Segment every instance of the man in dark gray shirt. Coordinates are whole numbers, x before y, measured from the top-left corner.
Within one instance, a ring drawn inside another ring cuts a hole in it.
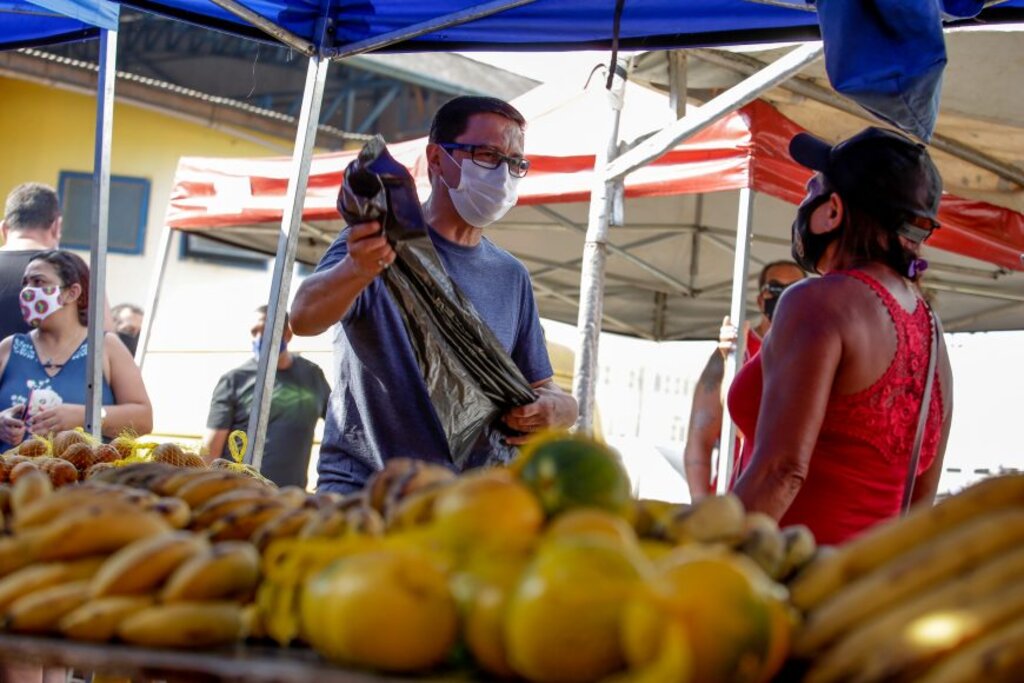
[[[316,421],[325,415],[330,388],[319,366],[286,350],[292,335],[286,316],[284,335],[279,356],[261,472],[279,486],[293,485],[305,488]],[[209,461],[222,456],[230,431],[247,429],[257,375],[257,359],[262,341],[266,316],[266,305],[256,310],[256,319],[251,329],[254,357],[221,377],[212,395],[205,441]]]

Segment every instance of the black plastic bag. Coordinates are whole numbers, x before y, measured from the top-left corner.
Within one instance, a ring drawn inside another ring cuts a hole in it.
[[[461,469],[469,463],[470,455],[486,427],[491,456],[487,464],[510,461],[516,453],[500,436],[509,429],[497,418],[508,409],[534,402],[538,396],[471,303],[446,272],[432,244],[411,174],[389,154],[380,135],[369,142],[347,169],[338,196],[338,211],[349,224],[378,220],[396,254],[395,262],[382,274],[388,291],[398,305],[429,395],[447,438],[453,463]]]

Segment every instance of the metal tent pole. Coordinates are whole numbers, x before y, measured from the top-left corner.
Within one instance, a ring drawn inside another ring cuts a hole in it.
[[[612,161],[604,171],[605,179],[609,181],[622,177],[656,159],[675,146],[795,75],[806,66],[821,57],[824,49],[819,41],[802,45],[773,63],[700,106],[689,111],[685,116]]]
[[[100,30],[96,126],[93,174],[93,200],[90,245],[90,272],[87,370],[86,375],[85,430],[97,438],[101,437],[104,342],[106,261],[108,246],[108,232],[111,146],[116,68],[117,30]]]
[[[247,433],[249,445],[245,460],[259,470],[261,466],[281,340],[298,240],[300,233],[311,160],[329,64],[329,60],[311,56],[308,66],[292,161],[272,279],[262,347],[259,356],[257,377],[262,379],[256,383],[250,414]]]
[[[603,300],[606,262],[608,249],[608,232],[614,194],[614,179],[604,179],[601,171],[618,152],[619,127],[627,73],[625,63],[614,64],[613,87],[605,93],[609,103],[604,144],[596,150],[589,216],[581,269],[581,281],[578,316],[578,349],[575,359],[573,382],[573,393],[579,405],[579,414],[576,424],[578,430],[588,432],[592,431],[599,341],[603,311]]]
[[[149,342],[166,272],[170,250],[173,239],[173,229],[166,223],[166,218],[161,236],[155,266],[152,273],[148,291],[148,297],[145,305],[142,326],[135,356],[135,362],[141,369],[144,365],[147,356]]]
[[[744,356],[746,340],[743,331],[746,314],[746,284],[749,266],[749,259],[752,240],[752,215],[754,192],[749,188],[742,188],[739,193],[736,245],[734,254],[733,285],[730,310],[731,323],[740,331],[735,351],[726,356],[722,386],[722,394],[724,399],[736,373],[739,362]],[[719,494],[725,493],[729,488],[733,472],[734,444],[736,433],[735,427],[726,409],[723,413],[723,421],[719,446],[716,489]]]

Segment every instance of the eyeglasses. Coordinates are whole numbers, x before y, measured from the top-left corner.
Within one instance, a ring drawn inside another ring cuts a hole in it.
[[[514,177],[521,178],[526,175],[530,167],[530,161],[522,156],[511,156],[503,154],[492,147],[480,145],[457,143],[442,143],[438,146],[449,151],[456,150],[468,152],[472,160],[476,165],[489,169],[496,169],[503,162],[508,163],[509,173]]]
[[[776,298],[782,294],[792,283],[782,283],[773,280],[767,282],[761,289],[761,293],[769,295]]]

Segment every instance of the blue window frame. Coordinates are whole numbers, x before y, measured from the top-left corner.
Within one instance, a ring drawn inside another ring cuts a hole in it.
[[[184,259],[191,259],[213,263],[226,266],[259,270],[267,270],[269,262],[271,257],[263,253],[243,248],[188,232],[182,230],[179,258]]]
[[[139,255],[144,252],[150,190],[150,181],[143,178],[111,175],[110,190],[108,236],[108,252]],[[58,190],[63,220],[61,246],[65,248],[90,249],[93,203],[93,174],[80,172],[60,171],[58,182]]]

